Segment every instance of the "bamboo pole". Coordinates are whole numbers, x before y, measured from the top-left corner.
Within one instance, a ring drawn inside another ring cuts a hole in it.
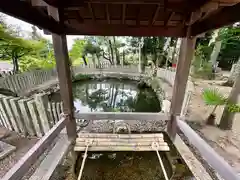
[[[92,146],[92,140],[86,140],[85,143],[86,148],[85,146],[85,152],[83,158],[83,160],[81,166],[80,172],[78,178],[78,180],[80,180],[82,176],[83,170],[87,156],[88,149],[91,144]]]
[[[101,148],[101,146],[105,147],[103,146],[130,146],[134,147],[141,146],[151,146],[152,144],[152,142],[128,142],[130,143],[122,142],[102,142],[94,141],[92,144],[92,146],[97,146],[95,147],[100,146]],[[85,142],[76,142],[75,148],[76,147],[81,147],[85,145]],[[159,144],[158,142],[159,146],[167,146],[169,145],[165,142],[159,142]]]
[[[97,133],[80,133],[79,132],[78,137],[85,138],[113,138],[126,139],[145,138],[163,138],[163,134],[161,133],[154,134],[156,133],[150,134],[119,134]]]
[[[165,178],[167,180],[169,180],[168,176],[166,171],[162,160],[160,155],[158,151],[159,147],[160,147],[162,146],[158,144],[160,143],[153,142],[152,144],[152,148],[156,151],[159,161],[161,167]]]
[[[154,149],[150,146],[138,146],[132,147],[134,146],[91,146],[93,147],[89,147],[88,151],[155,151],[155,149]],[[169,147],[167,146],[159,146],[157,150],[160,151],[169,151]],[[85,151],[86,147],[74,147],[74,150],[77,151]]]
[[[109,138],[90,138],[95,140],[93,141],[100,142],[115,142],[130,143],[146,142],[154,142],[152,141],[160,142],[164,142],[163,138],[147,138],[139,139],[141,138],[137,139],[138,138],[132,139],[125,139]],[[80,143],[85,142],[85,140],[88,138],[77,138],[76,141],[76,143]]]

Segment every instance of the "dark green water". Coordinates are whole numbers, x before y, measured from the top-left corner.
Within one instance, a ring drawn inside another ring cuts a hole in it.
[[[161,111],[160,103],[155,93],[151,88],[147,87],[139,87],[137,83],[132,81],[127,81],[105,80],[100,82],[98,81],[91,80],[89,81],[81,82],[77,82],[73,84],[73,88],[74,104],[75,108],[81,112],[92,112],[96,111],[101,112],[157,112]]]

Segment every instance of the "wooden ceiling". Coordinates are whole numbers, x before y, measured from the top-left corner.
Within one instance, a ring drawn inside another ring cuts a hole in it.
[[[240,0],[2,0],[0,6],[0,10],[6,13],[24,20],[55,33],[61,34],[59,33],[74,35],[99,35],[110,36],[114,35],[119,36],[167,36],[184,37],[188,35],[194,36],[209,30],[233,23],[240,20],[239,11],[240,13]],[[58,22],[48,13],[49,7],[53,8],[58,10],[60,23]]]

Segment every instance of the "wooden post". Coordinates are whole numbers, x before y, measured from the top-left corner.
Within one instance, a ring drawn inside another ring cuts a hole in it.
[[[171,119],[168,124],[167,131],[169,135],[172,139],[174,139],[177,131],[176,116],[179,116],[181,113],[182,105],[184,100],[185,92],[187,84],[191,62],[194,52],[196,39],[197,38],[193,37],[182,38],[181,44],[178,62],[177,64],[177,68],[174,82],[173,93],[170,111],[171,115]]]
[[[70,63],[68,53],[66,35],[64,34],[58,35],[60,34],[52,34],[53,44],[56,62],[56,64],[58,76],[60,88],[60,92],[63,103],[63,112],[68,115],[66,119],[67,123],[67,133],[70,140],[71,140],[75,139],[77,135],[76,130],[76,123],[74,118],[74,114],[72,88],[72,84],[70,66],[69,68]],[[63,15],[63,12],[59,14],[59,9],[51,6],[48,6],[47,11],[48,9],[48,14],[55,20],[63,24],[63,21],[61,21],[61,15]]]
[[[76,123],[73,114],[73,110],[74,110],[73,106],[72,85],[71,74],[69,64],[69,59],[67,46],[66,35],[61,35],[53,34],[52,36],[54,49],[56,61],[57,70],[58,74],[60,89],[61,99],[62,97],[63,103],[63,113],[68,114],[67,119],[67,133],[69,138],[71,139],[76,137]]]

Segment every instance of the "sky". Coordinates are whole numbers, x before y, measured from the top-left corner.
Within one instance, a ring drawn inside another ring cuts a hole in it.
[[[26,34],[29,32],[29,34],[32,30],[32,24],[30,24],[15,18],[7,15],[5,14],[3,15],[7,18],[5,20],[8,25],[12,25],[16,26],[20,28],[20,30],[28,32]],[[69,51],[71,49],[74,42],[74,39],[79,38],[83,38],[83,36],[67,36],[67,42]],[[51,41],[52,41],[51,35],[45,35],[42,30],[38,29],[38,32],[45,38]],[[0,14],[4,14],[2,13],[0,13]]]

